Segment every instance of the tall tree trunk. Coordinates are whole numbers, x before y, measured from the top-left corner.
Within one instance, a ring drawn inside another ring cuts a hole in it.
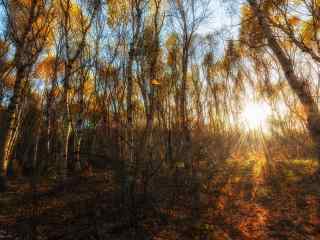
[[[130,193],[129,186],[131,184],[129,181],[130,176],[128,174],[129,167],[133,164],[134,155],[133,142],[133,106],[132,102],[133,88],[133,83],[132,68],[134,56],[134,41],[130,45],[128,62],[126,68],[127,82],[127,86],[126,101],[127,107],[126,111],[127,115],[127,123],[126,136],[125,151],[128,157],[124,158],[119,158],[118,167],[117,165],[120,184],[121,189],[120,190],[120,194],[121,204],[126,205],[129,200]]]
[[[63,145],[64,143],[63,150],[63,156],[61,159],[61,175],[63,181],[67,178],[68,168],[68,161],[69,143],[72,127],[70,108],[70,80],[72,68],[72,64],[70,60],[70,50],[69,41],[70,15],[69,17],[71,6],[71,1],[67,0],[66,7],[64,14],[64,33],[65,49],[66,59],[64,73],[64,88],[63,103],[65,108],[63,115],[63,136],[64,140]]]
[[[63,130],[64,142],[63,153],[64,155],[61,160],[62,160],[61,167],[61,175],[63,181],[67,178],[68,168],[68,161],[69,143],[72,127],[71,117],[70,106],[70,98],[69,94],[70,86],[70,82],[69,84],[70,78],[71,66],[68,64],[66,64],[65,76],[64,83],[64,103],[65,109],[63,117],[63,124],[64,122]]]
[[[256,0],[248,0],[251,7],[256,16],[266,38],[269,46],[279,62],[287,80],[290,86],[293,91],[298,97],[302,105],[307,116],[308,126],[309,131],[312,138],[317,147],[317,157],[320,162],[320,116],[319,109],[315,100],[312,95],[309,84],[306,82],[298,78],[294,71],[293,64],[292,60],[289,58],[281,47],[273,33],[264,12],[259,7]]]
[[[154,85],[153,81],[160,81],[156,78],[158,78],[157,69],[157,64],[159,52],[159,36],[157,27],[157,23],[155,26],[155,36],[153,41],[154,41],[152,48],[153,55],[151,60],[149,72],[150,80],[149,87],[150,85],[150,92],[148,97],[149,101],[144,101],[146,102],[145,107],[146,115],[145,142],[144,140],[142,144],[146,144],[147,147],[151,146],[153,127],[154,118],[155,106],[156,102],[155,95],[157,86],[155,85]]]
[[[134,54],[134,44],[133,42],[130,44],[129,57],[127,65],[127,130],[128,146],[129,162],[131,162],[132,164],[133,158],[133,148],[132,150],[133,138],[132,132],[133,124],[133,106],[132,102],[133,88],[133,82],[132,69]]]

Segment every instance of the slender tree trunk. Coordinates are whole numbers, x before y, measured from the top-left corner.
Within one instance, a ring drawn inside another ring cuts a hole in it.
[[[51,105],[51,98],[50,96],[47,100],[47,102],[45,112],[45,125],[46,133],[45,137],[46,145],[46,152],[47,156],[45,160],[43,168],[44,168],[44,171],[47,171],[48,169],[49,164],[53,158],[52,155],[53,142],[52,141],[52,117],[51,110],[52,112]]]
[[[64,127],[63,125],[64,139],[64,149],[63,153],[64,155],[61,160],[62,160],[61,167],[62,180],[63,180],[67,178],[68,159],[69,145],[69,141],[71,133],[72,127],[71,121],[70,104],[69,87],[70,89],[69,82],[69,70],[66,70],[64,92],[64,102],[65,110],[63,118]],[[69,69],[68,65],[67,67],[66,65],[66,69]]]
[[[62,163],[61,164],[61,176],[63,181],[67,178],[68,168],[68,161],[69,145],[69,141],[71,133],[72,127],[70,107],[70,80],[72,68],[72,66],[70,62],[70,58],[69,53],[70,55],[69,38],[69,18],[68,11],[65,16],[65,23],[64,21],[65,27],[64,31],[65,37],[65,42],[66,60],[64,72],[64,90],[63,101],[65,109],[64,108],[63,119],[63,133],[64,141],[63,152],[64,156],[61,159]],[[68,4],[67,10],[68,9],[69,11],[70,7],[70,1],[68,0],[67,4]]]
[[[80,170],[81,172],[81,165],[80,156],[81,150],[82,134],[82,120],[80,120],[79,123],[80,126],[77,126],[78,130],[77,128],[76,141],[76,157],[75,166],[75,170],[79,172]]]
[[[319,109],[315,100],[312,95],[309,84],[306,82],[298,78],[294,71],[293,64],[292,60],[289,58],[281,47],[273,33],[265,15],[265,14],[259,7],[256,0],[248,0],[251,7],[257,18],[270,47],[279,62],[287,80],[290,86],[293,91],[298,97],[307,115],[308,127],[311,136],[314,142],[317,146],[317,156],[320,162],[320,116]]]
[[[76,144],[76,156],[75,169],[77,172],[81,171],[80,153],[81,151],[81,144],[82,140],[81,137],[78,137]]]
[[[68,172],[68,161],[69,145],[69,141],[71,133],[71,125],[69,121],[70,120],[67,120],[63,122],[65,122],[64,130],[64,138],[63,155],[61,161],[61,174],[62,180],[65,180],[67,178]]]
[[[1,79],[0,84],[0,107],[1,105],[3,100],[4,94],[4,83],[3,79]]]
[[[183,140],[183,150],[185,154],[185,162],[184,162],[186,170],[190,170],[191,168],[191,158],[190,154],[191,144],[191,134],[189,130],[188,124],[187,107],[187,77],[188,71],[189,57],[189,53],[188,46],[184,46],[183,52],[182,63],[182,76],[181,97],[180,107],[181,115],[181,125]]]
[[[51,116],[49,108],[49,106],[47,106],[46,113],[46,130],[47,128],[46,136],[46,147],[47,155],[48,157],[51,151],[51,140],[50,142],[51,136],[51,122],[50,120]]]
[[[134,43],[131,43],[129,52],[129,56],[127,68],[127,135],[128,141],[129,147],[128,145],[129,162],[132,163],[133,159],[133,148],[132,150],[133,138],[132,132],[133,124],[133,106],[132,102],[133,88],[133,84],[132,69],[134,54]]]
[[[64,14],[64,35],[65,47],[66,59],[64,73],[64,89],[63,102],[65,107],[63,117],[63,133],[64,141],[63,152],[64,156],[61,159],[61,175],[63,181],[67,178],[68,168],[68,161],[69,143],[72,127],[70,108],[70,79],[72,67],[70,60],[70,55],[69,36],[70,18],[69,14],[70,14],[69,10],[71,9],[71,4],[70,0],[67,0],[67,4]]]
[[[77,122],[76,125],[75,135],[76,141],[76,150],[75,169],[76,171],[80,171],[81,169],[80,153],[81,149],[81,145],[83,134],[82,135],[83,129],[83,122],[84,104],[84,82],[85,81],[81,82],[81,87],[79,96],[80,100],[80,109]],[[109,127],[109,124],[108,125]]]
[[[140,34],[142,21],[141,23],[142,12],[140,4],[142,3],[139,1],[135,1],[131,3],[133,12],[132,17],[132,28],[133,34],[132,39],[130,43],[129,50],[129,55],[126,72],[127,76],[127,136],[128,156],[129,164],[132,166],[134,162],[134,151],[133,128],[133,105],[132,101],[133,91],[133,65],[137,49],[136,48],[137,43],[139,34]],[[122,169],[124,178],[123,181],[124,185],[123,188],[125,192],[125,197],[127,200],[131,198],[131,203],[135,202],[133,201],[133,190],[135,183],[132,174],[130,175],[128,170],[130,170],[128,164],[128,163],[122,162]]]
[[[32,167],[32,172],[31,185],[32,189],[34,189],[35,191],[37,184],[37,180],[40,172],[38,170],[38,161],[39,143],[41,135],[41,128],[42,118],[40,118],[40,126],[37,128],[36,132],[36,136],[34,150],[33,160]]]
[[[145,101],[146,121],[145,131],[146,131],[145,135],[145,139],[142,143],[142,144],[147,146],[148,147],[151,145],[153,128],[154,117],[156,100],[155,97],[156,90],[157,86],[154,86],[152,82],[154,80],[158,81],[157,77],[157,63],[159,51],[159,36],[157,35],[154,40],[153,52],[154,52],[152,60],[150,66],[149,74],[150,78],[150,92],[148,97],[149,101]],[[154,31],[158,31],[157,29]]]
[[[186,104],[187,86],[187,80],[188,62],[188,54],[187,47],[185,47],[183,48],[182,65],[182,73],[181,92],[180,108],[181,118],[181,128],[184,129],[185,129],[186,123]]]
[[[45,115],[46,141],[46,147],[47,157],[45,165],[46,170],[48,166],[51,159],[53,159],[51,156],[53,143],[52,142],[52,132],[53,118],[52,114],[53,108],[53,101],[55,92],[57,88],[57,73],[59,65],[58,59],[57,57],[55,61],[54,72],[54,76],[52,80],[52,85],[47,97],[45,111]]]

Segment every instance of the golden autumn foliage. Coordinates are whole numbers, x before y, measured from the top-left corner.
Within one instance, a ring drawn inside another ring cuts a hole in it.
[[[62,72],[64,68],[64,64],[62,64],[60,60],[56,59],[56,57],[49,55],[41,61],[36,65],[36,73],[39,78],[46,80],[50,80],[48,79],[53,78],[56,73],[60,73]]]
[[[287,1],[283,0],[269,0],[261,2],[264,15],[268,16],[270,22],[274,27],[275,29],[279,28],[283,30],[286,34],[290,34],[307,47],[313,49],[316,47],[320,30],[320,21],[319,17],[320,7],[320,1],[316,0],[309,4],[305,1],[299,0],[291,0]],[[245,42],[249,43],[250,46],[261,45],[263,38],[262,32],[257,21],[248,5],[244,5],[242,8],[242,21],[240,38]],[[286,38],[279,37],[278,39],[283,47],[289,49],[293,47],[292,39],[286,40]],[[288,11],[280,10],[281,8],[285,9],[288,8]]]
[[[101,63],[101,66],[99,68],[99,77],[102,79],[104,79],[116,77],[117,73],[117,71],[114,67],[114,66],[107,64]]]
[[[114,27],[122,22],[122,23],[126,23],[128,20],[129,15],[130,5],[128,0],[120,0],[122,1],[116,0],[109,0],[107,1],[108,11],[108,17],[107,21],[109,25],[109,26]]]
[[[178,46],[179,40],[179,36],[178,38],[177,34],[170,34],[165,43],[165,45],[167,49],[176,48]]]
[[[212,53],[210,52],[208,53],[206,53],[203,59],[203,63],[201,63],[205,66],[206,70],[207,80],[209,80],[213,78],[214,76],[214,71],[213,67],[214,63],[214,57]]]
[[[179,39],[177,35],[175,34],[171,34],[167,39],[165,43],[166,48],[168,52],[167,55],[167,64],[170,66],[177,63],[178,62],[176,62],[179,51],[178,49]]]
[[[8,88],[13,89],[15,81],[15,76],[12,74],[7,75],[5,78],[1,79],[4,81],[4,85]]]
[[[288,19],[282,28],[286,29],[290,29],[294,31],[297,37],[298,35],[298,41],[300,41],[307,47],[314,50],[317,46],[319,40],[320,26],[320,20],[319,16],[320,10],[320,1],[318,0],[312,1],[312,4],[309,4],[305,1],[300,0],[291,1],[294,7],[295,15],[290,15],[289,13],[284,16]],[[302,14],[304,10],[307,14]],[[299,9],[304,9],[300,12]]]
[[[315,24],[312,19],[309,20],[304,22],[301,29],[301,36],[303,41],[306,45],[311,46],[317,44],[318,39],[317,38],[318,35],[320,31],[320,22],[319,22]]]
[[[163,6],[164,5],[160,4],[164,2],[164,0],[151,0],[149,3],[148,8],[149,6],[150,15],[156,15],[154,14],[158,11],[159,12]]]
[[[53,35],[52,23],[54,19],[54,12],[51,6],[46,6],[44,1],[36,0],[14,0],[9,2],[10,16],[12,27],[12,33],[11,33],[14,37],[15,41],[19,41],[23,40],[28,39],[33,42],[35,42],[39,45],[48,44],[52,43]],[[36,51],[36,47],[31,45],[31,51]]]
[[[56,21],[60,21],[64,22],[67,17],[68,25],[68,31],[77,34],[81,34],[83,30],[87,28],[89,23],[86,15],[80,5],[74,0],[56,0],[55,4],[54,5],[56,17]]]
[[[241,9],[241,18],[240,39],[241,43],[245,44],[249,44],[251,46],[257,46],[261,45],[264,41],[263,31],[260,27],[258,23],[256,18],[255,18],[251,9],[248,5],[243,5]]]
[[[308,117],[306,113],[306,109],[300,104],[298,104],[294,110],[294,113],[301,119],[306,122],[308,118]]]
[[[62,90],[61,89],[57,87],[57,88],[54,89],[52,93],[52,96],[55,98],[59,96],[60,94],[61,96]]]
[[[95,89],[94,82],[92,78],[89,78],[85,81],[84,86],[84,90],[83,88],[84,94],[85,96],[89,97],[93,94]]]

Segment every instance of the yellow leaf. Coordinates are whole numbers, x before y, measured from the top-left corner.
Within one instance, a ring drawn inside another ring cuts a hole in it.
[[[297,17],[297,16],[293,16],[288,20],[289,24],[296,26],[297,25],[301,22],[300,18]]]
[[[155,79],[154,78],[151,82],[152,85],[155,86],[160,86],[161,85],[159,81]]]

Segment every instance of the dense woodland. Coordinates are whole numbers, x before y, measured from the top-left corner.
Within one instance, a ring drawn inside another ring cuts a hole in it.
[[[320,239],[320,112],[319,105],[320,83],[320,0],[48,0],[0,0],[0,239],[233,239]],[[227,12],[223,18],[220,11]]]

